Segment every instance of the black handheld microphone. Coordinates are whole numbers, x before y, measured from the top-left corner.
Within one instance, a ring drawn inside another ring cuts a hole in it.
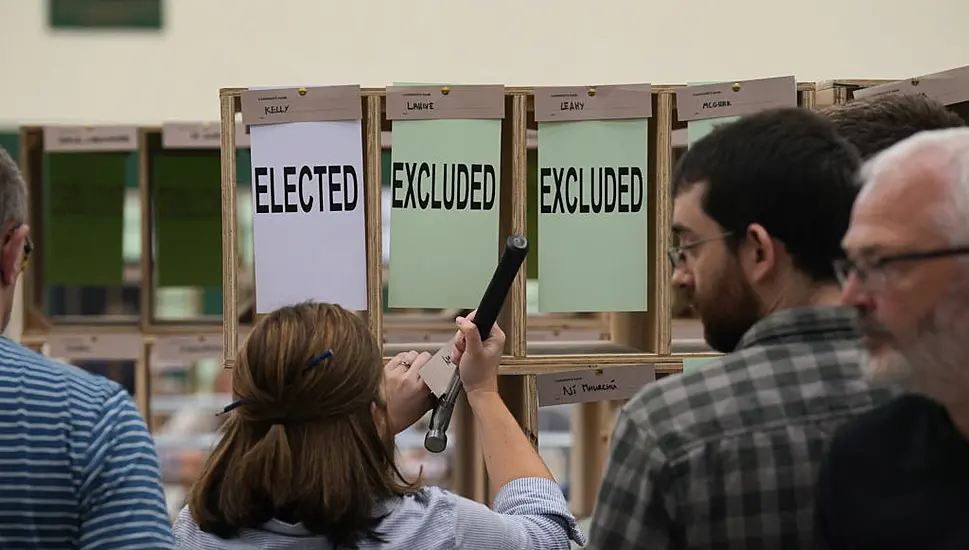
[[[475,314],[474,322],[483,341],[487,338],[498,316],[516,275],[528,252],[528,243],[523,235],[510,235],[506,241],[506,245],[492,278],[480,302]],[[432,413],[428,432],[425,437],[425,448],[432,453],[441,453],[447,446],[447,432],[456,400],[462,388],[459,368],[455,366],[453,375],[444,394],[440,398]]]

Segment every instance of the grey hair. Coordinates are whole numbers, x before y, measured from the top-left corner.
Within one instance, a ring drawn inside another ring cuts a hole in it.
[[[12,223],[23,223],[27,221],[28,214],[26,185],[17,164],[4,148],[0,145],[0,227],[5,228]]]
[[[872,192],[871,182],[884,171],[893,169],[895,164],[903,158],[918,153],[930,154],[948,188],[946,200],[936,205],[931,211],[940,232],[953,246],[969,246],[969,128],[951,128],[947,129],[921,132],[879,153],[864,164],[859,173],[859,182],[862,186],[861,195]]]

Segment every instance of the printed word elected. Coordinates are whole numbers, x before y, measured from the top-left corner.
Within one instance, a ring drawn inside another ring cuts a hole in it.
[[[351,165],[304,165],[302,166],[283,166],[280,170],[273,167],[258,166],[253,168],[255,195],[254,200],[256,213],[260,214],[323,211],[339,212],[356,210],[359,201],[358,180],[356,169]]]
[[[492,210],[495,206],[497,180],[495,166],[488,164],[432,164],[424,162],[394,162],[392,168],[392,207],[426,210]]]
[[[642,167],[591,167],[587,169],[572,167],[544,167],[540,169],[540,213],[545,214],[566,213],[571,214],[621,213],[638,212],[642,210],[645,188]]]

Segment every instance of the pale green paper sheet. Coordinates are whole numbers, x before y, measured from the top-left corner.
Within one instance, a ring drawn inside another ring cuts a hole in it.
[[[539,251],[539,309],[543,312],[610,312],[647,310],[647,278],[648,166],[648,121],[644,119],[632,120],[557,122],[539,123],[538,155],[539,173],[538,193],[542,193],[541,167],[572,167],[584,169],[587,178],[589,166],[639,166],[643,173],[643,202],[641,210],[635,213],[581,214],[542,214],[539,205],[538,221],[541,244]],[[545,201],[552,202],[554,195],[554,180],[550,178],[545,182],[553,189]]]
[[[497,264],[500,193],[501,120],[425,120],[421,121],[393,121],[392,163],[404,162],[452,163],[456,162],[492,164],[496,171],[495,207],[489,211],[440,211],[392,208],[391,216],[388,306],[397,308],[476,308]],[[403,189],[396,191],[402,195],[406,190],[406,177]]]
[[[688,122],[687,132],[688,140],[688,146],[693,146],[691,145],[711,132],[714,128],[720,125],[733,122],[740,118],[739,116],[724,117],[691,121]],[[718,83],[719,82],[694,82],[688,83],[688,86],[704,85]]]
[[[683,358],[683,373],[688,372],[694,370],[711,361],[716,357],[706,357],[704,358]]]

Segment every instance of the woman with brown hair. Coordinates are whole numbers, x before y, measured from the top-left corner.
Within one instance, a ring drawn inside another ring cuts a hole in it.
[[[457,319],[458,332],[452,358],[458,364],[479,435],[495,500],[492,509],[448,492],[404,479],[394,461],[394,436],[421,418],[433,404],[430,392],[417,373],[430,356],[414,352],[398,355],[383,368],[379,349],[366,324],[353,313],[335,305],[308,303],[278,309],[257,323],[243,345],[233,373],[232,387],[236,400],[229,406],[222,438],[208,460],[173,528],[181,549],[399,549],[438,550],[464,548],[479,550],[530,549],[569,549],[571,540],[584,543],[557,483],[497,393],[497,373],[505,338],[497,324],[483,343],[470,317]]]

